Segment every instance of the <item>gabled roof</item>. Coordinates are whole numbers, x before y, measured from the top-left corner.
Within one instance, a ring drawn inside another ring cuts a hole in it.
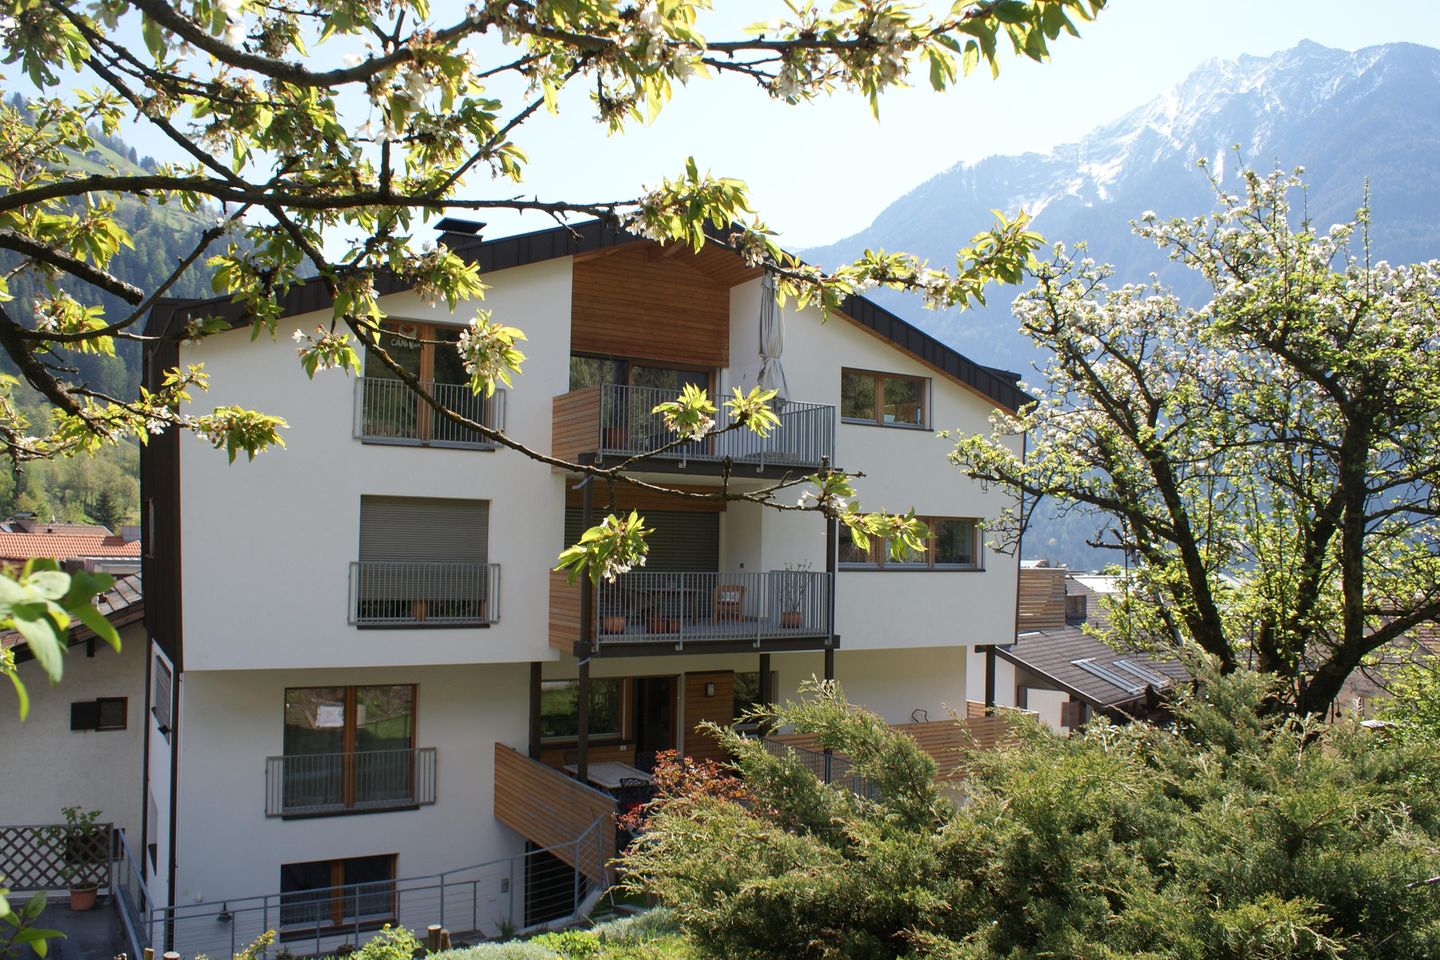
[[[62,531],[58,524],[53,533],[38,529],[34,532],[0,532],[0,561],[21,562],[30,559],[42,558],[59,560],[92,558],[113,559],[140,559],[140,542],[133,540],[126,540],[102,528],[87,529],[83,532]]]
[[[847,297],[840,309],[849,319],[954,380],[968,386],[1006,409],[1015,410],[1032,399],[1019,388],[1017,374],[981,365],[863,296]],[[443,237],[454,253],[478,264],[485,273],[647,241],[599,219],[492,240],[448,231]],[[197,316],[217,317],[236,327],[250,323],[242,306],[225,297],[202,300],[162,299],[154,307],[146,332],[152,336],[178,338],[188,321]],[[293,286],[280,297],[281,316],[292,316],[329,308],[333,301],[318,277]],[[381,296],[409,290],[410,283],[389,275],[376,278],[376,293]],[[706,228],[712,242],[729,249],[722,234]]]
[[[1157,659],[1134,652],[1119,652],[1102,641],[1075,627],[1020,633],[1013,645],[995,647],[996,655],[1044,679],[1097,709],[1112,708],[1144,699],[1147,686],[1163,689],[1190,680],[1188,672],[1177,662]]]

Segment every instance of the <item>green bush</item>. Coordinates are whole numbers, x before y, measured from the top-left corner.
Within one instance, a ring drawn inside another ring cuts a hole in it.
[[[886,960],[897,957],[1206,960],[1432,960],[1440,955],[1440,886],[1409,886],[1440,873],[1440,800],[1433,786],[1438,753],[1349,728],[1259,717],[1256,709],[1266,692],[1259,677],[1243,674],[1206,680],[1201,693],[1178,704],[1174,729],[1095,722],[1071,738],[1058,738],[1022,717],[1017,747],[973,756],[958,799],[933,780],[934,763],[911,741],[845,701],[833,687],[818,687],[812,699],[776,710],[768,720],[817,735],[821,745],[846,753],[876,791],[872,799],[820,784],[790,759],[771,756],[756,742],[725,736],[750,795],[731,800],[700,789],[663,795],[624,864],[632,885],[670,905],[697,950],[709,957]]]
[[[683,960],[690,954],[681,937],[671,911],[660,909],[599,924],[589,930],[573,930],[543,934],[528,940],[516,940],[500,943],[488,943],[433,954],[434,960]],[[392,960],[378,957],[365,960]]]

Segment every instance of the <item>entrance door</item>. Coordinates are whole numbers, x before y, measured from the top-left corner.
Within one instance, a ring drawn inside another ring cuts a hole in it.
[[[634,725],[633,738],[635,742],[636,765],[647,770],[652,766],[655,752],[676,748],[675,724],[676,686],[677,678],[668,676],[635,678],[634,682]]]

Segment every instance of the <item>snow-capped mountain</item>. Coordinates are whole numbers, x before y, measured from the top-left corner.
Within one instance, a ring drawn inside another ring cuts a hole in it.
[[[1154,271],[1184,294],[1200,295],[1199,284],[1130,232],[1129,222],[1151,209],[1163,216],[1200,214],[1213,208],[1213,190],[1195,160],[1205,157],[1212,172],[1234,173],[1237,147],[1245,163],[1257,169],[1305,167],[1308,214],[1321,228],[1348,218],[1361,203],[1368,180],[1373,214],[1373,257],[1403,262],[1440,258],[1440,50],[1412,44],[1390,44],[1349,52],[1306,42],[1272,56],[1207,61],[1175,88],[1080,140],[1045,153],[995,157],[953,167],[898,199],[863,232],[804,254],[813,262],[834,266],[870,247],[913,252],[939,265],[952,265],[954,252],[991,221],[989,210],[1030,210],[1040,231],[1051,241],[1088,242],[1091,256],[1117,266],[1117,281],[1142,281]],[[1017,332],[1009,310],[1011,295],[997,290],[988,308],[961,314],[927,312],[910,298],[880,293],[881,301],[980,362],[1015,371],[1033,381],[1040,356]],[[1025,557],[1047,556],[1083,569],[1114,562],[1116,557],[1084,546],[1100,524],[1090,518],[1043,516],[1026,535]]]
[[[1349,52],[1307,42],[1272,56],[1207,61],[1177,86],[1131,113],[1049,153],[994,157],[953,167],[895,201],[865,231],[826,247],[805,251],[806,258],[829,266],[853,257],[867,246],[908,251],[948,266],[955,251],[991,222],[991,209],[1028,210],[1048,240],[1088,241],[1092,257],[1117,265],[1118,279],[1142,281],[1153,270],[1186,287],[1150,245],[1131,236],[1128,221],[1151,209],[1163,216],[1199,214],[1213,207],[1213,191],[1195,161],[1205,157],[1215,172],[1235,171],[1237,145],[1244,162],[1258,169],[1306,167],[1309,215],[1322,226],[1345,219],[1360,205],[1368,177],[1374,218],[1374,254],[1393,261],[1440,258],[1440,50],[1412,44],[1390,44]],[[1034,350],[1016,334],[1008,308],[1011,297],[1000,291],[989,309],[968,314],[933,314],[904,298],[880,296],[887,304],[979,361],[1033,376]]]

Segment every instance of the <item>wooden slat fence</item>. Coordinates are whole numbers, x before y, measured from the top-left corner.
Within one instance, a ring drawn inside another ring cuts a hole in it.
[[[0,826],[0,877],[6,887],[15,892],[64,889],[70,886],[91,883],[103,886],[109,883],[112,842],[111,824],[95,824],[84,832],[67,837],[65,825],[22,825]]]

